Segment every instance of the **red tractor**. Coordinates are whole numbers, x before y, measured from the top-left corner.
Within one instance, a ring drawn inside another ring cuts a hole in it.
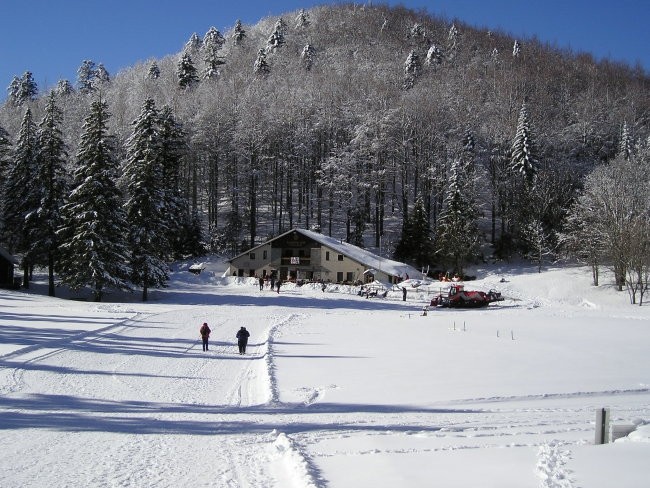
[[[468,291],[464,290],[464,285],[455,283],[451,285],[447,295],[439,294],[431,299],[430,305],[433,307],[439,306],[443,307],[464,308],[469,308],[484,307],[493,302],[503,300],[500,292],[492,290],[486,293],[481,291]]]

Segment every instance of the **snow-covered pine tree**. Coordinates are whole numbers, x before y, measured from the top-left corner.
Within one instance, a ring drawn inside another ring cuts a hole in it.
[[[30,244],[35,229],[28,224],[26,217],[38,208],[40,201],[40,195],[37,181],[38,177],[38,144],[37,127],[33,121],[31,109],[25,111],[16,143],[14,147],[13,162],[8,174],[4,190],[3,212],[4,222],[4,240],[11,252],[22,253],[21,266],[24,272],[23,283],[24,288],[29,288],[29,277],[33,263],[30,253]]]
[[[77,71],[77,87],[81,93],[89,93],[93,91],[95,87],[96,67],[95,63],[91,60],[84,60],[80,66]]]
[[[191,57],[188,53],[184,53],[179,61],[177,69],[178,84],[180,88],[185,90],[193,87],[199,80],[198,76]]]
[[[204,37],[202,46],[203,58],[205,65],[203,77],[207,79],[218,77],[218,67],[226,63],[219,53],[225,42],[223,35],[214,27],[210,27]]]
[[[15,106],[21,106],[26,102],[35,100],[38,93],[38,88],[36,83],[33,78],[33,74],[29,71],[26,71],[21,78],[15,76],[8,88],[9,100]]]
[[[58,232],[61,243],[57,271],[63,282],[75,290],[90,286],[95,301],[101,301],[106,289],[130,290],[130,273],[128,249],[126,240],[127,228],[122,196],[117,184],[119,173],[119,166],[116,156],[115,137],[108,132],[108,124],[111,116],[106,102],[102,100],[92,101],[89,112],[85,119],[76,158],[72,187],[67,203],[62,207],[63,223]]]
[[[301,57],[304,67],[309,71],[313,65],[315,54],[315,50],[311,44],[306,44],[301,53]]]
[[[243,41],[246,36],[246,32],[243,27],[241,21],[238,19],[235,24],[234,31],[233,29],[232,41],[235,46],[240,45]]]
[[[37,210],[28,216],[28,220],[34,220],[31,226],[35,229],[30,244],[30,253],[34,258],[35,264],[41,264],[47,266],[48,272],[48,296],[55,296],[54,270],[59,248],[59,240],[57,236],[57,231],[62,224],[62,218],[61,209],[65,202],[68,184],[66,174],[67,153],[62,133],[63,113],[57,105],[55,92],[51,92],[48,97],[44,116],[39,126],[38,139],[38,182],[40,197],[40,204]]]
[[[264,49],[260,49],[257,56],[256,60],[254,64],[254,73],[258,75],[265,76],[270,73],[270,68],[266,60],[266,52]]]
[[[419,56],[415,50],[411,50],[404,64],[404,75],[403,88],[408,89],[412,88],[415,82],[416,78],[420,75],[421,71],[421,64]]]
[[[0,126],[0,195],[3,195],[3,190],[10,166],[11,143],[9,134],[4,128]],[[0,196],[0,236],[2,233],[2,199]]]
[[[107,70],[102,63],[99,63],[96,68],[95,73],[94,79],[93,81],[96,87],[96,89],[110,82],[110,75]]]
[[[455,24],[452,24],[448,33],[447,42],[447,47],[446,52],[448,61],[451,61],[455,59],[457,53],[458,45],[459,32]]]
[[[432,262],[434,254],[434,243],[431,235],[431,231],[427,217],[422,196],[418,195],[412,212],[408,220],[404,220],[402,229],[402,233],[393,255],[396,259],[412,263],[418,267],[423,267],[428,265]]]
[[[308,12],[305,11],[305,9],[301,9],[298,14],[295,20],[296,20],[296,29],[302,29],[306,28],[310,25],[310,21]]]
[[[478,214],[475,195],[473,195],[473,183],[471,179],[470,165],[462,157],[454,160],[451,166],[447,191],[445,196],[443,210],[438,222],[436,244],[437,254],[444,263],[452,266],[454,272],[462,276],[464,272],[464,266],[477,255],[479,243],[479,234],[477,222]]]
[[[163,258],[168,245],[167,237],[168,229],[167,219],[164,214],[165,204],[165,193],[162,185],[163,179],[163,169],[160,160],[160,136],[158,127],[159,117],[153,99],[148,98],[143,104],[139,116],[133,123],[133,131],[126,144],[127,152],[127,159],[124,171],[125,184],[128,192],[128,199],[126,203],[127,219],[129,227],[129,243],[131,255],[132,281],[135,285],[142,287],[142,300],[147,301],[149,288],[165,286],[168,279],[168,268]]]
[[[74,88],[68,79],[62,79],[58,81],[54,91],[58,97],[65,97],[74,93]]]
[[[444,60],[444,55],[440,48],[433,43],[429,48],[427,52],[425,64],[432,66],[436,66],[442,64],[443,58]]]
[[[273,31],[267,41],[267,52],[272,52],[284,45],[285,43],[284,35],[286,25],[281,17],[276,23]]]
[[[181,124],[175,118],[172,109],[168,106],[164,106],[161,110],[159,116],[159,132],[160,144],[159,159],[162,169],[162,188],[164,195],[164,214],[169,228],[168,235],[169,246],[167,258],[180,258],[202,254],[203,250],[203,235],[198,217],[193,216],[190,210],[190,203],[181,190],[181,173],[183,162],[187,149],[186,137]]]
[[[627,122],[624,122],[622,127],[618,151],[618,155],[624,159],[629,160],[632,154],[633,148],[633,141],[630,135],[628,127]]]
[[[202,46],[202,42],[200,38],[197,33],[193,33],[188,40],[185,45],[183,51],[191,56],[196,56],[199,52]]]
[[[160,76],[160,69],[156,61],[152,61],[149,67],[147,74],[147,78],[151,80],[157,80]]]
[[[516,133],[512,146],[511,169],[522,176],[525,183],[529,188],[533,185],[538,169],[538,163],[534,139],[529,120],[526,104],[524,102],[520,111],[518,121]]]
[[[520,55],[521,51],[521,46],[518,40],[515,40],[513,46],[512,56],[517,59]]]

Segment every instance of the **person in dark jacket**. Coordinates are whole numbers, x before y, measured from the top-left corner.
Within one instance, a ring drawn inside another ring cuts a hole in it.
[[[211,331],[207,323],[203,323],[199,331],[202,338],[203,346],[203,351],[207,351],[208,349],[208,342]]]
[[[241,355],[245,354],[246,350],[247,342],[250,335],[250,334],[246,329],[246,328],[242,326],[238,332],[237,331],[236,338],[238,339],[238,343],[239,353]]]
[[[259,277],[259,285],[260,291],[262,291],[264,286],[264,279],[263,277]]]

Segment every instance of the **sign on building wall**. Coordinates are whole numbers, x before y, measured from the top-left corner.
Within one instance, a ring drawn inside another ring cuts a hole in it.
[[[300,263],[300,257],[294,256],[290,258],[290,264],[293,265],[299,265]]]

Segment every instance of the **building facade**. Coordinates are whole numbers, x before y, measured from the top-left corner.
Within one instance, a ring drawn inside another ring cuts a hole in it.
[[[261,277],[274,276],[283,280],[291,280],[318,281],[336,283],[365,283],[377,280],[389,283],[396,283],[417,272],[413,267],[383,258],[358,247],[318,233],[302,229],[293,229],[245,252],[229,260],[229,274],[233,276],[246,277]]]

